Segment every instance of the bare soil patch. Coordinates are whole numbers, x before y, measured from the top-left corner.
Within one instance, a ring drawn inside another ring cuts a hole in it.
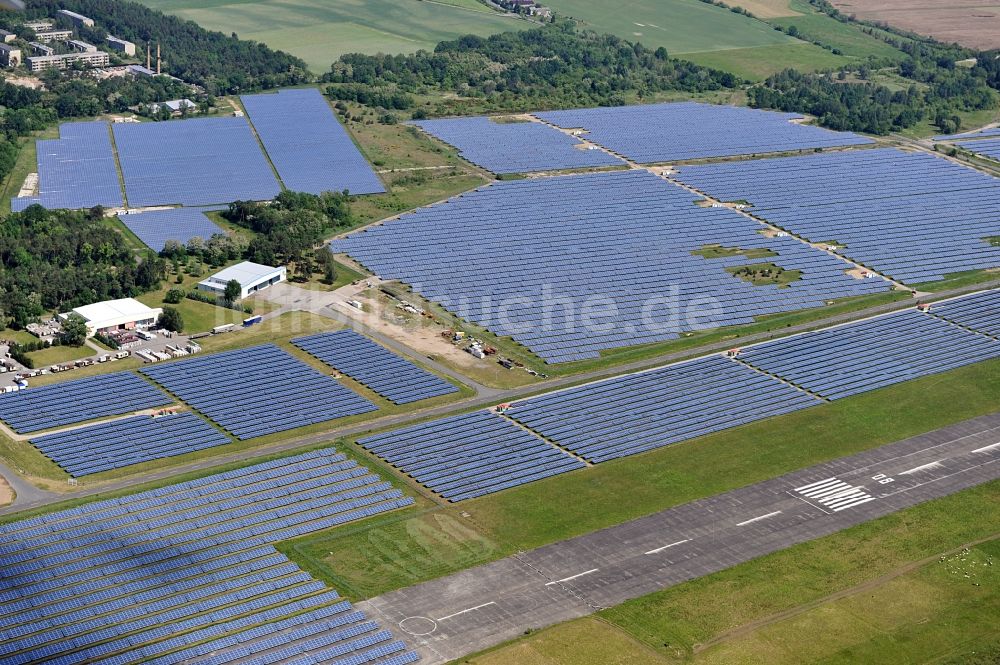
[[[0,478],[0,507],[8,505],[14,501],[14,493],[13,491],[5,479]]]
[[[965,46],[980,49],[1000,48],[1000,0],[973,0],[967,3],[946,3],[933,0],[920,0],[915,3],[910,0],[833,0],[833,4],[842,12],[855,15],[860,19],[884,22],[896,27],[931,36],[943,42],[956,42]]]

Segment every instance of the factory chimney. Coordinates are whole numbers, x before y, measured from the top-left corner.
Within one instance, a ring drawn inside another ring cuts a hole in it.
[[[161,54],[160,45],[158,41],[157,48],[157,67],[156,71],[157,75],[161,74]]]

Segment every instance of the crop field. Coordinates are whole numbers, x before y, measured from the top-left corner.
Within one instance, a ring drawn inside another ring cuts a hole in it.
[[[369,54],[411,52],[421,49],[431,50],[438,42],[466,34],[486,35],[532,26],[536,24],[495,13],[474,0],[449,0],[445,2],[425,0],[261,0],[240,1],[223,0],[140,0],[147,6],[194,21],[207,29],[238,34],[240,38],[258,41],[301,57],[316,72],[325,72],[342,53],[360,52]]]
[[[863,20],[886,22],[894,26],[933,37],[943,42],[957,42],[965,46],[986,50],[1000,47],[1000,0],[976,0],[966,3],[946,3],[924,2],[917,5],[907,0],[833,0],[833,4],[844,14],[853,14]]]

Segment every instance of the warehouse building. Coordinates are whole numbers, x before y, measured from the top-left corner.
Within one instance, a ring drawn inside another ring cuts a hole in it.
[[[0,64],[4,67],[16,67],[20,65],[22,61],[22,54],[21,49],[18,48],[5,43],[0,43]]]
[[[80,62],[90,67],[102,67],[110,64],[110,57],[108,53],[100,51],[83,53],[73,53],[61,55],[46,55],[31,57],[27,59],[29,71],[36,72],[52,69],[64,70],[70,67],[73,63]]]
[[[151,308],[132,298],[125,298],[96,303],[76,308],[66,314],[60,314],[60,318],[64,320],[72,313],[78,314],[86,321],[89,335],[104,334],[116,330],[124,330],[145,329],[153,326],[162,312],[162,308]]]
[[[106,39],[108,46],[113,50],[121,53],[127,56],[134,57],[136,54],[136,45],[132,42],[109,35],[108,35]]]
[[[286,280],[286,270],[285,266],[273,267],[246,261],[227,268],[199,283],[198,289],[204,291],[212,293],[221,298],[229,281],[235,280],[241,284],[241,299],[279,282]]]
[[[92,19],[75,12],[68,10],[62,9],[57,12],[60,16],[67,18],[79,26],[94,27],[96,22]]]

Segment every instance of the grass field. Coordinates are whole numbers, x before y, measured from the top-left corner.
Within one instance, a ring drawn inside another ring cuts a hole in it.
[[[64,363],[92,356],[96,353],[94,350],[87,346],[59,346],[54,346],[27,354],[33,361],[36,367],[42,367]]]
[[[516,488],[501,493],[427,511],[410,510],[399,514],[398,522],[367,525],[353,531],[320,533],[295,542],[294,551],[308,553],[312,565],[324,564],[326,576],[358,598],[372,596],[473,565],[616,524],[680,504],[887,443],[1000,409],[1000,360],[994,360],[730,430]]]
[[[238,34],[240,38],[256,40],[301,57],[317,73],[325,72],[340,55],[351,52],[374,53],[409,53],[421,49],[431,50],[439,42],[467,34],[485,35],[532,27],[535,23],[503,15],[474,0],[333,0],[285,0],[278,2],[263,0],[140,0],[146,5],[196,22],[207,29]]]
[[[719,664],[750,663],[781,665],[806,662],[839,663],[937,663],[987,649],[997,642],[996,626],[1000,618],[1000,524],[1000,482],[994,482],[893,514],[600,612],[596,617],[566,623],[461,662],[482,665],[516,662],[528,665],[575,665],[583,663]],[[990,539],[965,550],[963,544]]]
[[[804,72],[838,68],[853,61],[848,57],[835,55],[815,45],[799,41],[794,41],[775,45],[681,54],[677,56],[704,66],[731,72],[736,75],[752,81],[762,80],[768,76],[788,68],[794,68]]]

